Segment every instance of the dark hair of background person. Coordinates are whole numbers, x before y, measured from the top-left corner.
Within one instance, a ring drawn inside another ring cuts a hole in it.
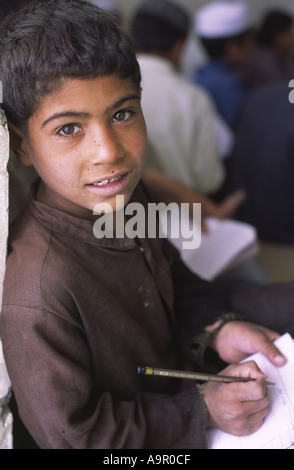
[[[273,45],[275,40],[276,36],[285,31],[290,30],[293,26],[293,19],[291,15],[285,12],[278,10],[270,10],[265,16],[262,22],[256,35],[256,40],[259,45],[268,47]]]
[[[208,55],[210,59],[214,59],[212,60],[223,58],[226,52],[227,45],[231,42],[241,45],[246,42],[248,38],[254,34],[253,29],[251,28],[237,35],[221,38],[208,38],[200,37],[199,39],[204,49]]]
[[[10,1],[4,0],[0,0],[0,22],[16,7],[17,7],[20,2],[18,1],[20,0],[8,0]]]
[[[174,44],[180,39],[186,39],[189,33],[190,21],[188,14],[180,7],[170,2],[165,2],[161,0],[156,0],[163,6],[159,12],[156,8],[152,12],[152,6],[145,8],[144,3],[135,13],[131,21],[130,30],[136,51],[150,53],[154,51],[163,52],[169,51]],[[151,1],[146,4],[151,5]]]

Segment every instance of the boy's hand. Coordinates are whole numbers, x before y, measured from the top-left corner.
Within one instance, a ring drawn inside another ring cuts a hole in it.
[[[253,381],[240,383],[241,382],[231,383],[207,382],[202,389],[204,400],[208,409],[209,416],[207,422],[207,428],[218,428],[230,434],[238,436],[248,435],[259,429],[268,413],[270,400],[268,390],[265,383],[265,377],[253,360],[242,364],[228,366],[221,374],[224,375],[248,377],[257,379]]]
[[[262,353],[270,362],[276,366],[281,366],[286,363],[286,359],[272,342],[281,335],[273,331],[255,324],[245,322],[233,321],[224,325],[212,340],[211,347],[216,350],[221,358],[228,363],[236,363],[257,352]]]

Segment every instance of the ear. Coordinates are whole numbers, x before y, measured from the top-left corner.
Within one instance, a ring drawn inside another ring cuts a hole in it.
[[[32,164],[29,153],[27,149],[27,138],[21,130],[14,124],[10,121],[8,121],[8,125],[10,140],[10,146],[16,154],[23,165],[27,166],[31,166]]]
[[[177,69],[179,67],[181,59],[181,57],[186,41],[184,38],[181,38],[177,40],[172,47],[170,53],[170,57],[172,60]]]
[[[229,41],[227,45],[225,55],[227,62],[233,66],[238,65],[240,61],[240,58],[242,58],[242,46],[240,46],[240,44],[235,41]]]

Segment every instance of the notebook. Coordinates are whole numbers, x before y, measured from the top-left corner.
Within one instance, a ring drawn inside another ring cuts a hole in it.
[[[258,246],[256,229],[249,224],[229,219],[221,220],[209,216],[206,220],[207,233],[202,233],[200,245],[195,249],[187,249],[183,248],[185,241],[181,235],[177,238],[173,237],[169,237],[171,241],[179,250],[183,260],[190,269],[204,279],[211,281],[222,273],[235,266],[245,259],[255,255],[258,251]]]
[[[268,376],[267,380],[274,383],[275,385],[269,386],[271,402],[271,409],[262,426],[254,433],[248,436],[236,437],[217,429],[212,429],[207,432],[208,444],[210,449],[286,449],[294,447],[294,342],[290,335],[287,333],[275,340],[275,343],[279,349],[287,358],[287,363],[281,367],[275,367],[260,353],[255,354],[247,359],[253,359],[261,369]]]

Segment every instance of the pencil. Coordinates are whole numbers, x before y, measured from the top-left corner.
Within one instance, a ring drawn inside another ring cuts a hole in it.
[[[232,376],[228,376],[202,373],[181,371],[164,369],[160,369],[149,367],[138,366],[137,370],[137,374],[150,376],[151,375],[155,375],[163,377],[170,377],[186,379],[190,379],[198,381],[211,381],[227,383],[238,382],[247,382],[256,380],[257,379]],[[270,382],[266,382],[267,385],[274,385],[274,383]]]

